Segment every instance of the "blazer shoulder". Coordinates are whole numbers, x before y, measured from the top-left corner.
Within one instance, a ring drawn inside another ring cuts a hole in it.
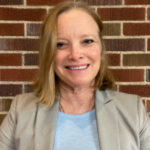
[[[139,95],[125,93],[116,91],[107,90],[107,92],[110,96],[112,99],[122,101],[127,101],[125,102],[129,101],[133,101],[132,100],[136,101],[141,98],[138,96]]]
[[[36,111],[38,98],[35,93],[26,93],[24,94],[16,95],[13,101],[15,101],[16,105],[16,111],[20,113],[24,113],[28,111],[28,112],[35,111]]]
[[[128,112],[130,113],[128,114],[132,114],[134,111],[135,115],[138,114],[138,112],[141,107],[144,108],[144,105],[142,103],[142,99],[137,95],[132,94],[128,94],[120,92],[112,91],[107,91],[110,96],[113,102],[114,100],[116,107],[116,108],[119,112],[123,112],[124,110],[124,114]]]

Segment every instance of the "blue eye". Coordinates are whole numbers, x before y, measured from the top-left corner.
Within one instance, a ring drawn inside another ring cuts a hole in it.
[[[90,39],[87,39],[83,41],[86,42],[84,43],[90,44],[94,42],[94,41]]]

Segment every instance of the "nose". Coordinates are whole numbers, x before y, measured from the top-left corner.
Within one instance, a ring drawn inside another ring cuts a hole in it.
[[[82,59],[83,57],[82,48],[78,45],[71,45],[69,56],[69,60],[74,60],[75,61],[79,59]]]

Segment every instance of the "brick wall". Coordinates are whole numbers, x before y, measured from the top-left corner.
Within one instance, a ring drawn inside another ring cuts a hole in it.
[[[104,22],[104,34],[107,51],[110,62],[110,68],[112,70],[116,80],[116,87],[118,91],[140,95],[143,99],[147,112],[150,113],[150,35],[150,0],[82,0],[92,6],[92,7],[101,17]],[[54,4],[61,2],[63,0],[0,0],[0,123],[8,111],[14,95],[31,91],[30,85],[35,74],[38,68],[38,54],[37,47],[39,31],[42,18]]]

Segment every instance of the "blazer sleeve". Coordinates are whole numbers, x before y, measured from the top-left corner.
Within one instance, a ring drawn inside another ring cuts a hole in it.
[[[139,131],[140,141],[140,150],[150,150],[150,119],[147,113],[146,112],[146,111],[142,102],[141,98],[139,98],[138,105],[139,110],[138,111],[139,115],[138,113],[139,119],[139,130],[140,132]]]
[[[15,134],[16,125],[17,121],[16,116],[16,111],[17,95],[12,102],[10,109],[8,113],[4,119],[3,122],[0,127],[0,150],[15,150],[15,140],[14,142]]]

